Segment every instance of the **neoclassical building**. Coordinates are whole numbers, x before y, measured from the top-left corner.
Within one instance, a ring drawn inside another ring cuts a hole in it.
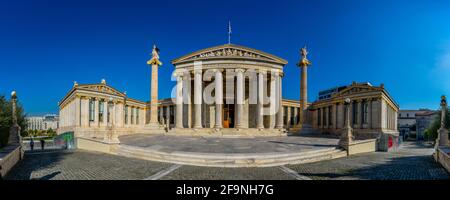
[[[290,132],[300,132],[307,128],[317,132],[338,134],[343,124],[344,113],[342,105],[343,99],[348,97],[352,99],[352,119],[356,135],[365,135],[372,138],[377,134],[395,134],[398,107],[383,87],[376,87],[366,84],[353,84],[327,97],[312,103],[307,102],[307,67],[311,64],[306,58],[307,53],[304,47],[301,52],[302,57],[298,65],[301,69],[300,100],[282,99],[283,70],[288,62],[274,55],[250,48],[232,44],[226,44],[197,51],[173,60],[173,76],[176,80],[172,98],[158,100],[158,69],[162,64],[159,60],[159,49],[153,48],[152,57],[147,63],[151,68],[151,99],[147,102],[134,99],[106,84],[105,80],[98,84],[75,84],[59,103],[60,111],[60,126],[58,133],[73,132],[76,137],[105,138],[116,141],[119,135],[142,133],[153,133],[187,135],[282,136]],[[293,86],[288,88],[298,90],[298,84],[288,83]]]
[[[352,102],[348,105],[350,112],[350,124],[353,129],[353,134],[358,138],[375,138],[382,134],[386,134],[398,136],[397,123],[397,115],[399,107],[385,89],[383,83],[379,86],[373,86],[369,83],[358,83],[354,82],[350,85],[336,88],[324,92],[319,96],[323,96],[317,101],[312,103],[309,110],[312,116],[312,124],[314,129],[326,134],[340,134],[345,124],[345,110],[344,99],[349,98]]]

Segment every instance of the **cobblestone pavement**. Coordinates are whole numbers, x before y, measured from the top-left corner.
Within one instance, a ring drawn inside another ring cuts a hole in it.
[[[77,180],[94,179],[175,179],[192,180],[252,179],[261,180],[270,179],[274,180],[285,179],[298,179],[392,179],[414,180],[419,179],[449,179],[449,175],[444,169],[434,162],[431,156],[432,150],[429,145],[421,143],[408,143],[404,144],[398,152],[379,152],[357,155],[338,159],[307,164],[291,165],[281,167],[259,168],[220,168],[185,166],[178,166],[173,164],[148,161],[86,151],[62,151],[54,150],[30,153],[7,175],[6,179],[30,179],[51,180],[73,179]]]
[[[433,150],[431,144],[410,142],[405,142],[397,152],[378,152],[355,155],[345,158],[314,163],[298,165],[291,165],[286,167],[294,170],[300,175],[306,176],[315,179],[359,179],[382,180],[424,180],[449,179],[449,174],[439,164],[435,163],[432,157]]]

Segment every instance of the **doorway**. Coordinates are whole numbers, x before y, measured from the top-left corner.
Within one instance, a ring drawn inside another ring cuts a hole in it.
[[[235,119],[234,114],[235,113],[234,108],[235,107],[234,104],[224,104],[223,113],[223,127],[226,128],[233,128],[235,127],[234,120]]]

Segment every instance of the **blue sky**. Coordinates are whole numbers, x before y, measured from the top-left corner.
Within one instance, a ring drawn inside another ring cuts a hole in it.
[[[304,1],[299,0],[285,1],[182,1],[161,0],[157,1],[46,1],[0,0],[0,70],[2,74],[0,81],[0,94],[7,95],[15,88],[28,114],[56,113],[58,101],[68,92],[75,80],[81,83],[99,83],[103,77],[115,88],[127,92],[130,97],[145,101],[149,99],[150,70],[146,63],[150,56],[152,46],[155,42],[161,50],[161,59],[164,64],[160,69],[160,98],[169,97],[173,82],[170,77],[173,67],[169,62],[173,59],[196,50],[227,43],[227,30],[228,20],[232,21],[232,43],[262,50],[288,60],[283,81],[283,97],[294,99],[299,99],[299,70],[295,64],[299,59],[299,49],[306,43],[310,51],[309,58],[314,64],[309,70],[309,101],[316,100],[318,91],[339,85],[349,84],[353,81],[363,82],[367,81],[375,85],[383,83],[402,109],[437,108],[441,94],[450,94],[450,1],[345,0],[333,1],[326,0]]]

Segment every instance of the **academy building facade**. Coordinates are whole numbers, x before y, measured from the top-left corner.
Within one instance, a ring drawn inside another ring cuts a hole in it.
[[[254,49],[232,44],[225,44],[190,53],[172,61],[176,83],[172,98],[158,100],[158,70],[162,64],[159,60],[159,49],[154,47],[151,59],[147,62],[151,67],[151,99],[147,102],[134,99],[108,85],[105,80],[98,84],[81,84],[75,83],[68,93],[59,103],[60,113],[60,126],[58,133],[73,132],[76,137],[102,138],[106,140],[116,140],[119,135],[142,133],[152,133],[186,135],[199,135],[274,136],[285,136],[289,132],[313,131],[328,134],[338,134],[344,122],[343,100],[349,96],[352,100],[352,119],[356,134],[374,138],[378,134],[398,134],[395,124],[398,107],[382,86],[376,87],[365,84],[352,84],[326,98],[311,103],[307,101],[307,78],[306,69],[310,64],[306,57],[306,49],[302,49],[302,59],[299,63],[301,80],[300,87],[294,87],[298,84],[292,84],[292,89],[301,88],[300,100],[283,99],[282,89],[284,70],[288,62],[280,57]]]

